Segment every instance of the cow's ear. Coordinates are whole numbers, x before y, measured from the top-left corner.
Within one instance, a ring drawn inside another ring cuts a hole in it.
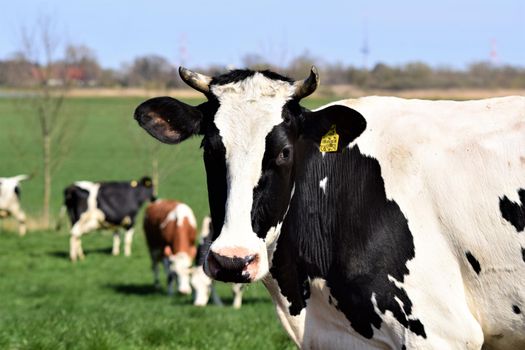
[[[320,144],[320,150],[326,152],[339,152],[360,135],[366,129],[366,121],[360,113],[348,107],[340,105],[334,105],[315,111],[311,111],[304,113],[304,117],[302,125],[302,134],[304,138],[310,139]]]
[[[142,128],[143,128],[151,135],[163,143],[174,144],[181,142],[191,136],[199,133],[203,115],[199,108],[189,105],[170,97],[157,97],[148,100],[139,105],[135,110],[134,117]]]

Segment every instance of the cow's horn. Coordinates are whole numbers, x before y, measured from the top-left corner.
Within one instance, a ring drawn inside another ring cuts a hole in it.
[[[209,85],[210,81],[211,83],[212,78],[202,74],[194,72],[181,66],[179,69],[179,73],[182,80],[191,87],[205,94],[210,92]]]
[[[309,77],[302,81],[297,81],[294,83],[295,87],[295,91],[294,95],[297,99],[301,99],[307,97],[315,91],[319,84],[319,77],[317,69],[315,66],[312,66],[311,71]]]

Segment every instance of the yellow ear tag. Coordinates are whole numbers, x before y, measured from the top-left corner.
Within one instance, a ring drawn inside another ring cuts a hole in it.
[[[131,187],[137,187],[138,183],[136,180],[132,180],[130,183]]]
[[[328,132],[322,137],[319,148],[320,152],[336,152],[338,148],[339,135],[337,134],[336,129],[336,125],[332,125]]]
[[[147,187],[151,187],[152,183],[152,182],[148,180],[146,181],[145,182],[145,186]]]

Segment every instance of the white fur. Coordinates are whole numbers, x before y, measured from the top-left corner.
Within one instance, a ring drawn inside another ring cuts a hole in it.
[[[389,334],[390,327],[381,327],[381,331],[375,331],[373,339],[366,339],[362,337],[350,327],[345,315],[336,308],[337,302],[331,295],[330,288],[326,285],[326,281],[322,279],[317,278],[310,281],[311,293],[310,297],[307,301],[307,305],[305,315],[305,325],[304,336],[302,344],[302,348],[315,349],[321,348],[338,349],[401,349],[403,344],[394,342]],[[401,332],[403,331],[402,327],[397,326],[396,331]],[[342,333],[352,334],[352,336],[341,336]],[[334,304],[329,304],[330,297]]]
[[[100,184],[88,181],[79,181],[74,184],[88,192],[87,207],[86,211],[81,214],[78,221],[71,227],[70,250],[70,259],[73,261],[84,258],[84,255],[81,244],[81,236],[86,233],[96,229],[100,228],[105,219],[105,215],[101,210],[97,208],[97,201],[96,201]],[[120,237],[114,237],[113,254],[118,253],[119,248],[115,249],[115,243],[120,244]]]
[[[125,232],[124,241],[124,255],[128,257],[131,256],[131,250],[134,232],[134,228],[132,227]]]
[[[523,346],[525,339],[525,321],[521,315],[512,314],[511,305],[525,301],[525,279],[520,247],[525,246],[525,235],[517,233],[514,227],[500,216],[499,198],[505,195],[517,202],[517,190],[525,185],[525,97],[512,97],[463,102],[407,100],[383,96],[336,102],[354,108],[367,119],[367,129],[350,147],[357,145],[361,152],[378,160],[380,164],[388,198],[395,200],[407,218],[414,240],[416,257],[407,264],[410,271],[403,283],[395,281],[396,285],[404,287],[413,303],[413,315],[423,322],[428,336],[425,340],[408,333],[407,348],[479,348],[484,340],[486,345],[509,349]],[[478,277],[464,257],[468,249],[480,262],[482,272]],[[399,327],[388,310],[382,317],[386,327],[392,331]],[[497,341],[493,337],[503,333],[503,340]]]
[[[254,280],[258,280],[268,273],[269,266],[266,251],[266,243],[253,232],[251,224],[251,213],[253,190],[257,184],[261,175],[262,167],[262,161],[265,149],[265,137],[274,127],[282,122],[282,109],[284,105],[293,95],[293,86],[287,82],[271,80],[259,73],[240,82],[217,86],[212,86],[211,90],[221,103],[214,119],[226,151],[226,163],[228,174],[227,181],[228,193],[224,225],[219,236],[212,244],[211,249],[216,252],[222,249],[237,246],[247,249],[250,253],[259,255],[258,270]]]
[[[200,237],[201,243],[210,233],[210,231],[211,217],[207,216],[206,215],[203,219],[201,229]]]
[[[0,211],[3,211],[9,215],[13,216],[18,222],[19,228],[19,232],[20,236],[24,236],[27,230],[25,222],[26,218],[25,212],[22,210],[18,196],[16,194],[15,189],[21,181],[26,180],[30,177],[26,175],[19,175],[12,177],[0,177]]]
[[[244,286],[244,284],[237,283],[233,283],[232,286],[232,291],[234,296],[233,298],[232,307],[235,309],[240,309],[242,305],[242,298]]]
[[[112,255],[116,256],[120,254],[120,246],[121,242],[120,233],[118,230],[115,230],[113,234],[113,238]]]
[[[525,345],[525,322],[522,314],[512,314],[512,304],[523,307],[525,296],[525,279],[520,247],[525,247],[525,233],[518,234],[513,226],[500,216],[499,199],[504,195],[517,202],[517,190],[525,185],[525,97],[512,97],[462,102],[409,100],[386,97],[368,97],[336,102],[355,109],[367,119],[367,130],[348,147],[358,146],[361,152],[379,161],[388,199],[395,200],[406,217],[414,239],[415,257],[406,264],[410,272],[403,281],[391,281],[405,290],[413,304],[411,317],[421,320],[428,337],[424,339],[401,327],[389,310],[384,315],[376,308],[383,321],[380,329],[375,330],[373,340],[361,342],[343,315],[327,302],[330,293],[323,281],[311,281],[311,297],[299,315],[291,316],[288,312],[289,303],[269,274],[264,279],[284,327],[298,346],[308,348],[397,348],[402,338],[408,348],[427,349],[478,349],[484,343],[487,348],[516,349]],[[228,195],[224,228],[212,249],[234,245],[262,252],[263,243],[251,230],[250,216],[253,189],[260,176],[265,137],[273,127],[281,122],[281,108],[291,94],[286,87],[257,76],[244,82],[211,88],[222,103],[215,119],[225,145],[228,171]],[[467,249],[477,258],[482,268],[481,274],[477,275],[464,257]],[[279,233],[275,227],[271,237],[275,242]]]
[[[211,290],[212,281],[211,278],[206,275],[204,271],[203,266],[198,266],[193,269],[191,276],[191,285],[195,292],[194,301],[194,305],[199,306],[206,306],[208,302]]]
[[[194,300],[194,306],[207,306],[212,289],[213,280],[205,274],[203,266],[197,266],[192,269],[191,278],[191,285],[195,293]],[[243,284],[232,283],[232,288],[233,298],[232,307],[238,309],[242,307]]]
[[[73,226],[71,230],[71,234],[79,237],[83,234],[95,229],[99,228],[105,217],[104,213],[99,209],[97,207],[97,197],[100,184],[87,181],[79,181],[74,183],[75,185],[87,191],[88,191],[87,208],[85,212],[81,214],[79,219]]]
[[[196,219],[192,210],[189,206],[183,203],[179,203],[174,209],[167,214],[165,220],[161,223],[160,227],[163,228],[171,221],[177,221],[177,226],[179,227],[183,225],[184,219],[187,219],[190,225],[195,229],[197,225],[196,223]]]
[[[326,188],[328,179],[329,178],[325,177],[321,180],[320,179],[320,183],[319,185],[325,195],[326,193]]]
[[[281,292],[277,281],[268,273],[262,280],[262,281],[272,297],[273,304],[274,303],[277,315],[281,323],[292,340],[300,347],[302,346],[305,327],[305,321],[306,309],[301,310],[300,314],[293,316],[289,314],[289,308],[291,304]]]
[[[170,271],[176,274],[177,278],[177,283],[178,291],[183,294],[191,294],[190,277],[191,268],[192,260],[188,254],[184,252],[180,252],[170,256],[169,259],[171,263],[170,266]]]

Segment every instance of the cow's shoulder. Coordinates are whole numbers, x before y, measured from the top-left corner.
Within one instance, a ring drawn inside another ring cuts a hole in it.
[[[82,180],[83,181],[75,181],[73,185],[78,188],[85,191],[90,192],[98,191],[99,187],[100,189],[100,184],[95,182],[90,181],[86,181]]]
[[[383,322],[381,315],[389,311],[400,325],[416,336],[426,338],[425,326],[413,313],[411,300],[401,283],[409,273],[407,264],[415,255],[413,237],[405,215],[395,200],[387,197],[380,165],[377,160],[361,153],[358,146],[354,146],[337,155],[321,155],[318,150],[313,149],[305,168],[299,171],[309,175],[301,178],[304,183],[298,183],[273,256],[271,274],[278,282],[281,293],[290,301],[289,314],[297,316],[308,305],[312,290],[310,281],[317,279],[324,280],[330,291],[330,300],[325,301],[344,315],[354,332],[367,339],[374,338],[374,330],[380,329]]]
[[[119,192],[128,191],[133,188],[137,186],[133,181],[106,181],[104,182],[100,182],[100,186],[101,192],[112,192],[116,193]]]

